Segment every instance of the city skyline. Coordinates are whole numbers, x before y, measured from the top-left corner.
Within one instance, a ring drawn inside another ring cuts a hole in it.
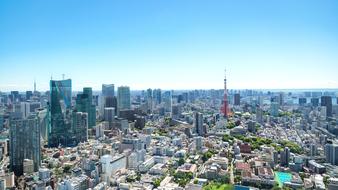
[[[93,90],[100,90],[103,83],[113,83],[117,86],[125,85],[130,86],[133,91],[150,88],[175,89],[222,89],[223,71],[225,66],[228,71],[228,89],[287,89],[338,88],[338,77],[335,72],[338,64],[338,38],[337,1],[331,1],[282,1],[269,2],[261,1],[242,1],[233,3],[221,1],[210,3],[199,1],[177,1],[176,3],[148,1],[138,2],[130,1],[126,2],[104,1],[97,3],[89,1],[69,1],[48,2],[40,1],[15,3],[11,1],[1,1],[0,6],[0,61],[1,70],[0,81],[0,91],[18,90],[23,91],[33,89],[34,79],[37,84],[37,90],[42,91],[48,90],[51,76],[56,80],[61,79],[63,74],[73,80],[73,89],[78,92],[84,87],[93,87]]]

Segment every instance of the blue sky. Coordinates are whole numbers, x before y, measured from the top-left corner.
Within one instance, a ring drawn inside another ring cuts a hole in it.
[[[55,79],[61,79],[63,74],[72,79],[74,91],[87,85],[99,90],[102,83],[113,83],[117,85],[129,85],[133,89],[159,88],[168,89],[207,89],[223,87],[223,69],[227,67],[228,85],[232,89],[253,88],[338,88],[338,1],[332,0],[273,0],[238,0],[234,1],[218,0],[141,0],[81,0],[33,1],[4,0],[0,2],[0,91],[19,90],[28,90],[33,88],[33,81],[36,80],[38,90],[47,90],[51,76]]]

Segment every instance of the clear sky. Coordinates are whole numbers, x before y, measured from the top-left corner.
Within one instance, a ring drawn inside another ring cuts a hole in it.
[[[118,85],[128,85],[133,89],[159,88],[166,89],[200,89],[223,88],[223,69],[227,67],[228,88],[338,88],[338,0],[208,0],[90,0],[21,0],[0,0],[0,91],[19,90],[32,90],[35,78],[38,90],[48,90],[51,76],[55,79],[61,79],[63,74],[72,79],[74,91],[87,85],[99,91],[102,83],[112,83]]]

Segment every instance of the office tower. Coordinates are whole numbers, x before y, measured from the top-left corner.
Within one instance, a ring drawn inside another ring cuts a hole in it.
[[[196,150],[199,151],[201,150],[203,145],[203,141],[202,137],[199,136],[194,138],[196,147]]]
[[[106,107],[108,108],[104,108],[104,120],[110,122],[108,123],[112,123],[115,117],[115,108],[111,107]]]
[[[165,92],[164,93],[162,99],[163,99],[165,112],[170,113],[171,116],[172,110],[172,93],[171,91],[167,91]]]
[[[307,103],[307,99],[305,98],[299,98],[299,105],[303,106]]]
[[[226,73],[225,71],[224,82],[224,91],[223,100],[222,104],[221,111],[224,117],[228,117],[230,114],[230,108],[228,102],[228,98],[226,80]]]
[[[28,100],[33,96],[33,92],[31,91],[26,91],[26,100]]]
[[[9,97],[12,103],[18,102],[20,99],[20,95],[18,91],[11,91],[11,93]]]
[[[263,123],[263,111],[261,107],[257,106],[256,111],[256,121],[261,124]]]
[[[70,116],[71,102],[71,92],[72,94],[71,80],[69,79],[67,80],[61,80],[57,81],[53,80],[50,81],[50,107],[51,125],[48,143],[50,147],[56,147],[61,144],[67,146],[68,141],[71,128]]]
[[[118,113],[122,110],[132,109],[131,108],[131,101],[130,88],[126,86],[122,86],[118,87],[117,101]]]
[[[40,150],[41,146],[40,137],[40,129],[38,123],[37,117],[35,115],[31,115],[26,119],[20,119],[12,118],[10,121],[10,165],[13,172],[18,176],[23,175],[23,165],[24,159],[28,159],[33,160],[34,164],[34,171],[38,171],[40,165],[41,159],[41,154]]]
[[[317,107],[319,106],[319,98],[311,98],[311,102],[312,106]]]
[[[325,106],[326,108],[326,116],[328,117],[332,117],[332,97],[330,96],[322,96],[321,99],[321,106]]]
[[[72,117],[72,122],[73,120],[72,127],[72,131],[75,137],[75,139],[72,139],[74,145],[80,142],[86,142],[88,139],[88,113],[82,112],[78,112],[74,111]]]
[[[326,144],[324,148],[325,155],[326,161],[326,162],[331,164],[334,165],[338,165],[338,145],[336,144]]]
[[[310,156],[313,156],[311,157],[316,156],[317,156],[318,152],[317,145],[315,144],[311,144],[310,147]]]
[[[161,104],[162,100],[162,94],[161,89],[154,89],[153,92],[153,97],[155,105],[157,105]]]
[[[239,106],[240,104],[240,95],[241,94],[237,93],[235,94],[234,95],[234,105]]]
[[[281,92],[279,94],[279,102],[280,106],[283,106],[284,104],[284,94],[285,93]]]
[[[288,167],[289,165],[290,155],[290,151],[288,147],[286,147],[285,146],[284,151],[281,152],[281,165],[284,166]]]
[[[146,97],[145,98],[147,106],[147,112],[150,113],[152,112],[153,106],[153,93],[152,89],[147,89]]]
[[[270,113],[272,116],[277,117],[279,113],[279,103],[275,102],[272,102],[270,106]]]
[[[196,131],[196,133],[200,136],[204,136],[205,134],[205,132],[203,126],[203,114],[198,112],[195,112],[194,115],[194,127]]]
[[[115,95],[115,88],[114,84],[102,84],[102,93],[103,97],[114,97]]]
[[[94,105],[93,104],[92,88],[88,87],[84,87],[86,88],[83,88],[83,93],[81,93],[77,95],[76,104],[76,108],[78,112],[84,112],[88,114],[88,127],[91,128],[96,125],[96,106]]]

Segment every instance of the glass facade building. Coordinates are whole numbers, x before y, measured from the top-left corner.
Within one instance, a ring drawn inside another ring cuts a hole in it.
[[[51,122],[48,139],[48,143],[50,147],[56,147],[60,145],[64,145],[67,146],[69,142],[71,129],[71,95],[72,91],[71,80],[69,79],[67,80],[58,80],[60,81],[52,80],[50,82],[50,107],[49,105],[50,112]]]

